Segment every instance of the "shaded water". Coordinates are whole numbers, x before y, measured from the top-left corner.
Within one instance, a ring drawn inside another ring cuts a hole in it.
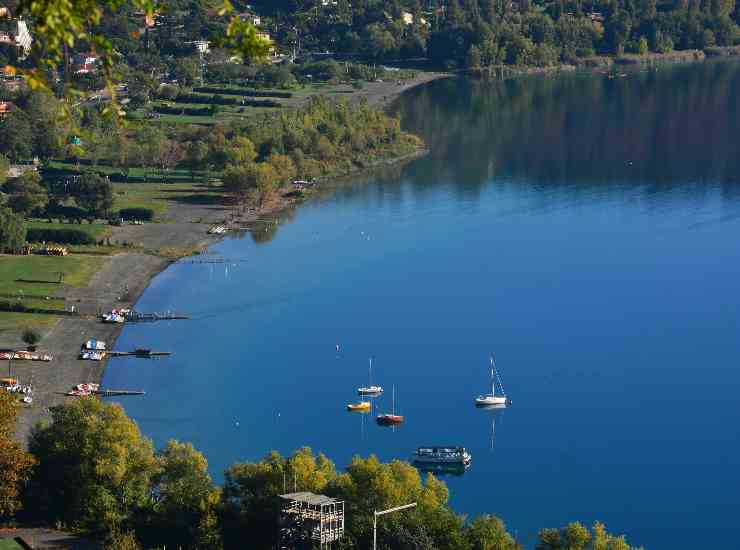
[[[453,507],[461,513],[498,513],[523,542],[532,545],[538,528],[598,519],[647,548],[733,548],[740,530],[734,517],[740,498],[739,313],[740,261],[740,157],[738,151],[740,64],[724,62],[631,73],[622,79],[580,74],[489,83],[449,79],[409,92],[397,103],[406,127],[427,139],[432,154],[399,169],[341,186],[334,195],[302,206],[292,221],[259,238],[229,238],[211,248],[217,255],[248,260],[234,265],[174,265],[155,279],[136,307],[142,310],[193,312],[194,321],[125,327],[119,349],[142,346],[174,351],[173,358],[154,363],[124,359],[111,361],[104,380],[107,387],[144,387],[148,396],[121,402],[158,446],[170,438],[188,440],[205,453],[216,478],[233,461],[259,458],[272,448],[287,454],[303,444],[324,452],[341,467],[355,454],[376,453],[381,459],[406,458],[419,444],[460,444],[471,449],[474,464],[464,476],[447,478]],[[367,358],[374,356],[375,381],[387,388],[379,408],[388,410],[392,385],[407,423],[394,431],[377,427],[371,417],[346,413],[344,407],[367,378]],[[495,416],[471,406],[474,396],[488,389],[488,354],[494,350],[512,406]]]

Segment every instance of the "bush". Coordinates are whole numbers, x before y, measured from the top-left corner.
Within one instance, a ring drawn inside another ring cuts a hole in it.
[[[52,242],[60,244],[70,244],[74,245],[87,244],[95,244],[95,239],[90,235],[82,230],[74,229],[56,229],[34,228],[29,228],[26,237],[28,242]]]
[[[134,220],[151,221],[154,217],[154,210],[147,208],[126,208],[120,210],[117,216],[125,220]]]
[[[84,210],[78,207],[61,205],[62,204],[54,204],[50,203],[48,206],[44,217],[53,218],[79,219],[85,217],[89,214]]]
[[[24,330],[22,336],[22,340],[29,346],[33,346],[37,344],[41,339],[40,334],[32,329],[28,328]]]

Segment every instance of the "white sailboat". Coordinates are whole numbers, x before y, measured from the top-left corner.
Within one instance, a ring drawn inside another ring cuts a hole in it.
[[[357,391],[359,395],[377,396],[383,393],[383,388],[376,385],[372,385],[372,358],[370,358],[369,363],[369,385],[366,387],[360,387]]]
[[[479,407],[488,407],[494,405],[505,407],[508,401],[502,386],[495,364],[493,354],[490,358],[491,368],[491,376],[492,390],[490,394],[480,395],[475,399],[475,405]],[[501,390],[501,395],[496,395],[495,391],[496,381],[498,379]]]

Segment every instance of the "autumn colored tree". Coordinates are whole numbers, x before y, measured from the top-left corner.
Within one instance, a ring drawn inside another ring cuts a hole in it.
[[[13,438],[13,433],[17,414],[16,397],[8,392],[0,391],[0,518],[8,518],[21,508],[20,492],[29,478],[34,461],[32,456],[23,449]]]
[[[119,405],[105,403],[93,398],[84,398],[50,408],[51,423],[36,427],[30,436],[29,450],[37,462],[27,496],[27,507],[41,519],[51,523],[58,522],[105,538],[108,534],[126,531],[136,513],[149,504],[152,478],[160,472],[160,466],[154,455],[151,441],[143,437],[135,423],[127,417]]]
[[[642,550],[642,548],[630,546],[626,541],[624,536],[616,536],[608,533],[604,525],[599,522],[594,523],[591,531],[579,522],[572,522],[562,529],[544,529],[540,531],[538,544],[535,550]]]

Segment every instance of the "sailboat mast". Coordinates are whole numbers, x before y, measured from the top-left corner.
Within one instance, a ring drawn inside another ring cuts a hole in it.
[[[490,358],[491,366],[491,372],[492,390],[491,395],[495,397],[495,372],[494,374],[495,366],[494,359],[492,354]]]

